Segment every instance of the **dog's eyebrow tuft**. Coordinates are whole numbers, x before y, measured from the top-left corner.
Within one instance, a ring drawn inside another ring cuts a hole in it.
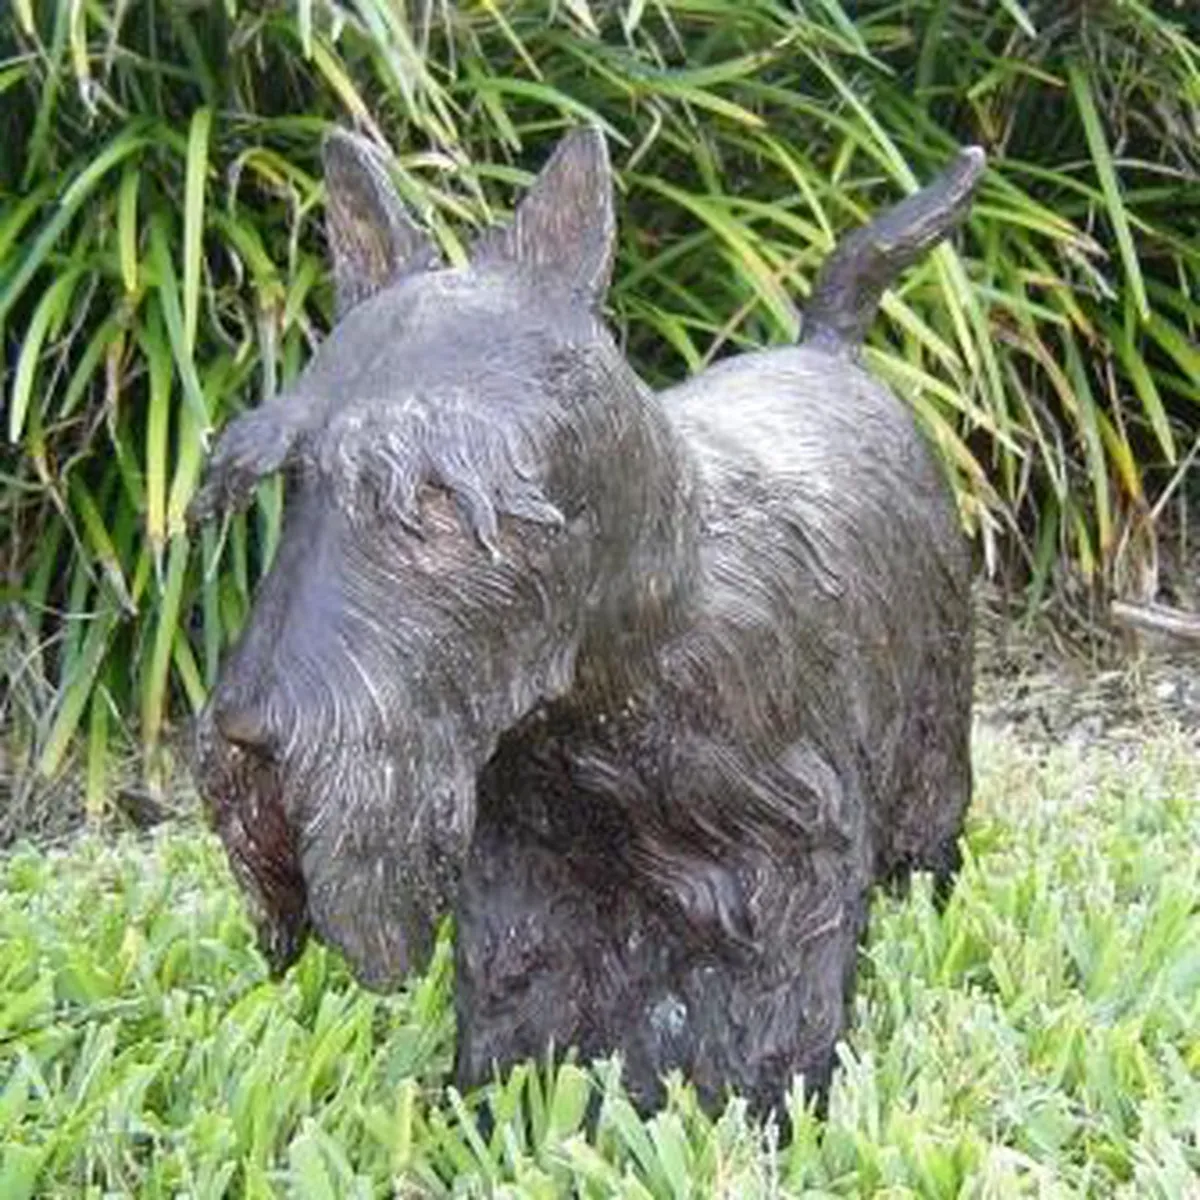
[[[423,487],[442,488],[454,496],[466,528],[486,547],[495,552],[501,514],[544,525],[560,525],[564,517],[540,484],[535,435],[512,419],[500,422],[466,397],[456,400],[442,394],[430,400],[409,396],[400,401],[360,403],[336,415],[306,450],[314,467],[328,480],[340,505],[354,519],[364,521],[393,518],[414,532],[421,532],[420,494]]]

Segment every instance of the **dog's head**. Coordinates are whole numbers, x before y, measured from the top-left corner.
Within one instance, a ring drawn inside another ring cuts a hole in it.
[[[611,170],[600,134],[578,131],[563,140],[520,204],[511,223],[479,238],[465,268],[441,268],[433,242],[409,219],[375,151],[348,134],[333,134],[325,148],[329,240],[338,298],[338,324],[288,394],[234,421],[218,443],[192,514],[200,520],[244,502],[257,482],[278,470],[286,477],[284,527],[277,554],[197,727],[197,778],[241,882],[258,903],[261,944],[277,971],[297,957],[310,930],[341,948],[359,979],[386,987],[426,956],[436,921],[449,905],[473,832],[476,777],[502,735],[539,704],[569,692],[589,645],[623,636],[650,637],[670,592],[642,571],[649,543],[672,535],[677,472],[662,465],[676,451],[654,400],[622,361],[599,317],[614,252]]]

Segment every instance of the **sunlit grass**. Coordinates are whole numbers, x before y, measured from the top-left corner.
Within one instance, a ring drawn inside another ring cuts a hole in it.
[[[448,1084],[453,1037],[450,948],[443,940],[431,971],[398,996],[381,998],[356,988],[335,956],[313,947],[282,984],[268,982],[216,842],[186,827],[111,843],[88,837],[59,850],[17,849],[0,863],[0,1188],[5,1200],[45,1194],[346,1197],[366,1195],[746,1197],[790,1195],[1189,1197],[1200,1181],[1200,750],[1167,735],[1131,752],[1057,750],[1043,760],[1005,740],[980,739],[978,785],[963,876],[947,910],[939,916],[924,885],[908,899],[880,899],[862,964],[855,1020],[823,1121],[796,1099],[776,1127],[755,1126],[735,1099],[716,1122],[702,1115],[682,1084],[665,1111],[642,1122],[627,1104],[614,1065],[522,1068],[486,1092],[497,1120],[489,1131],[475,1122],[481,1096],[460,1097]],[[595,1128],[585,1122],[589,1096],[601,1098]]]

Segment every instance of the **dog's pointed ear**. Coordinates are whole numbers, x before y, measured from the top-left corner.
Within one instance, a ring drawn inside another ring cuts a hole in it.
[[[433,240],[411,220],[390,180],[381,155],[370,143],[339,127],[326,136],[322,155],[327,194],[326,229],[336,291],[336,316],[339,320],[352,308],[402,276],[432,268],[440,259]]]
[[[477,263],[504,261],[515,263],[555,288],[565,288],[593,309],[599,309],[609,284],[615,249],[615,219],[612,171],[604,136],[597,128],[580,128],[566,135],[518,205],[511,225],[487,232],[476,245],[472,259]]]

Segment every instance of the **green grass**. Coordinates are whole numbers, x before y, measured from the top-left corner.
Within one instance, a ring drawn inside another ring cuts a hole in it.
[[[0,863],[0,1195],[141,1195],[346,1197],[364,1195],[747,1197],[778,1195],[996,1196],[1155,1196],[1173,1200],[1200,1193],[1200,762],[1194,745],[1165,735],[1132,754],[1057,750],[1044,762],[1004,741],[982,739],[966,869],[948,911],[938,916],[923,885],[909,900],[880,901],[863,962],[854,1025],[823,1122],[796,1097],[777,1129],[754,1126],[735,1100],[715,1122],[699,1113],[685,1085],[674,1086],[669,1108],[644,1123],[633,1116],[614,1065],[521,1068],[486,1092],[500,1119],[486,1136],[474,1121],[480,1096],[460,1097],[447,1083],[453,1036],[449,944],[443,940],[430,972],[400,995],[383,999],[356,988],[334,956],[314,947],[281,985],[268,983],[216,842],[186,827],[112,843],[88,836],[61,850],[16,849]],[[582,1118],[591,1092],[601,1097],[598,1127],[588,1132]]]

